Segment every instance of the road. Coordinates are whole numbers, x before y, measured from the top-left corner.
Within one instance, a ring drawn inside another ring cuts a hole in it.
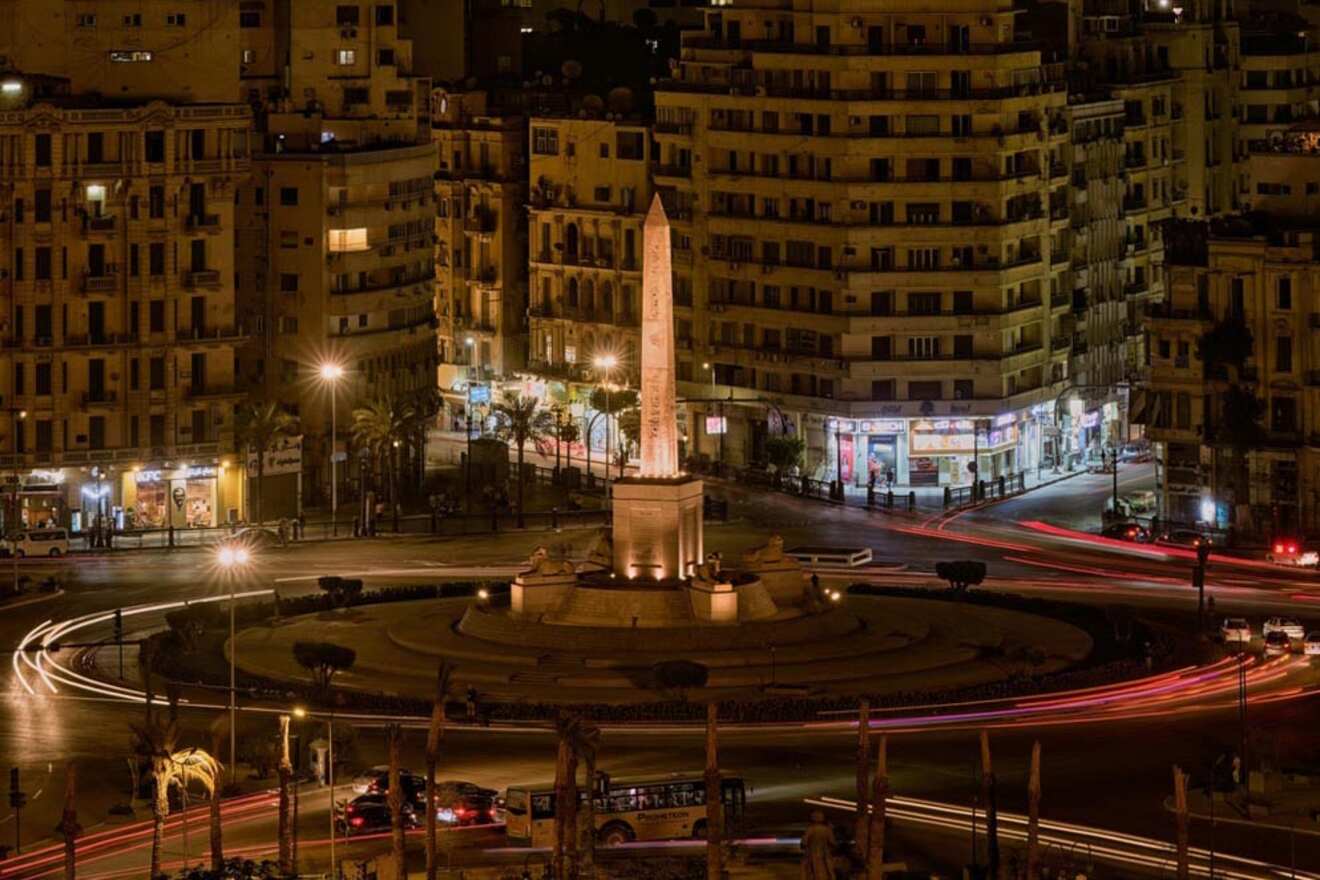
[[[906,562],[906,571],[884,576],[890,582],[928,583],[935,562],[955,557],[986,560],[993,587],[1093,602],[1144,605],[1187,612],[1195,609],[1195,593],[1187,586],[1191,562],[1178,552],[1118,546],[1055,529],[1094,528],[1111,480],[1106,476],[1081,476],[990,507],[949,517],[874,513],[724,488],[733,502],[733,523],[709,527],[707,543],[731,554],[774,530],[793,542],[869,545],[879,559]],[[1175,762],[1198,775],[1212,757],[1239,737],[1231,698],[1217,711],[1178,712],[1154,702],[1140,717],[1078,718],[1045,726],[1029,719],[996,729],[993,740],[1003,807],[1025,811],[1025,771],[1032,740],[1040,739],[1044,750],[1045,816],[1168,839],[1172,824],[1163,806]],[[0,754],[19,767],[32,802],[22,819],[25,850],[46,839],[58,816],[64,765],[72,760],[80,766],[82,822],[90,833],[123,834],[121,825],[108,824],[107,809],[127,796],[128,724],[141,716],[140,707],[61,694],[31,694],[11,675],[0,717]],[[380,540],[320,543],[265,554],[235,589],[273,588],[286,595],[316,590],[315,577],[329,573],[359,576],[380,583],[507,571],[509,565],[549,538],[583,552],[590,533],[485,538]],[[32,560],[22,564],[34,576],[58,569],[66,580],[65,594],[0,615],[0,641],[13,645],[40,623],[131,605],[226,595],[231,585],[200,550],[77,558],[57,566]],[[753,787],[748,819],[758,832],[794,834],[802,828],[806,796],[851,796],[854,771],[850,731],[826,728],[724,733],[723,763],[742,772]],[[906,724],[889,745],[893,792],[967,805],[977,791],[975,732],[967,725],[926,729]],[[553,746],[535,731],[499,734],[455,729],[445,741],[445,775],[498,787],[553,775]],[[1313,576],[1237,561],[1213,559],[1207,587],[1219,610],[1261,617],[1278,609],[1314,617],[1320,584]],[[692,769],[702,765],[700,737],[673,733],[609,733],[602,748],[601,766],[616,775],[659,768]],[[1278,860],[1294,844],[1299,867],[1320,867],[1320,841],[1312,836],[1221,823],[1214,833],[1195,825],[1194,842],[1230,848],[1239,855]],[[1252,704],[1253,742],[1289,754],[1316,746],[1313,699]],[[304,871],[325,865],[328,797],[309,788],[301,804]],[[232,817],[231,847],[269,849],[272,825],[268,799],[257,798]],[[115,847],[81,876],[133,876],[145,864],[146,852]],[[384,754],[378,727],[361,724],[355,749],[363,766]],[[182,740],[202,744],[215,711],[184,710]],[[1120,475],[1124,492],[1150,484],[1150,467],[1132,467]],[[409,735],[407,761],[419,767],[422,735]],[[42,876],[43,869],[0,869],[0,878]],[[189,842],[195,859],[204,851],[201,819]],[[948,861],[965,856],[947,841],[934,848]],[[0,816],[0,841],[13,836],[13,815]],[[181,828],[169,841],[176,859],[183,855]],[[272,719],[249,713],[245,725],[275,725]]]

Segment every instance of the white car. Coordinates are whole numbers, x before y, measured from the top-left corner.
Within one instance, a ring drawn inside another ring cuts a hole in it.
[[[1281,617],[1272,617],[1265,622],[1263,628],[1263,635],[1268,636],[1273,632],[1281,632],[1287,635],[1289,639],[1299,641],[1305,638],[1305,631],[1302,625],[1294,619]]]
[[[5,551],[11,555],[15,554],[20,558],[31,556],[61,557],[69,552],[69,536],[65,529],[57,528],[55,529],[30,529],[10,535],[4,542]]]
[[[354,779],[352,785],[353,793],[360,795],[375,791],[387,784],[389,765],[377,765],[361,772]],[[408,772],[402,770],[400,774]]]
[[[1220,631],[1224,641],[1230,643],[1249,643],[1252,639],[1252,631],[1249,622],[1243,618],[1228,618],[1223,621]]]
[[[1303,644],[1303,653],[1308,656],[1320,656],[1320,631],[1308,633]]]

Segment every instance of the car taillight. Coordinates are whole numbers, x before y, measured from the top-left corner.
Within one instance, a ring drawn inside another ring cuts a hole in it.
[[[354,817],[350,820],[350,824],[356,827],[363,825],[365,821],[363,817],[357,816],[359,817]]]
[[[1289,544],[1287,550],[1288,554],[1295,554],[1298,548],[1296,544]]]
[[[1281,543],[1276,543],[1274,546],[1274,552],[1277,554],[1282,554],[1284,551],[1284,545]]]

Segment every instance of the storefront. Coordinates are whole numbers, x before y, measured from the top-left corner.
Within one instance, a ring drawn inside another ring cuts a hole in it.
[[[68,488],[68,476],[64,469],[40,469],[6,475],[3,486],[5,519],[4,526],[6,531],[22,528],[68,527],[69,523],[70,500],[67,496]]]
[[[128,529],[175,528],[203,528],[240,521],[242,471],[222,462],[218,464],[202,464],[179,466],[148,466],[135,469],[123,475],[122,485],[124,516],[123,527]]]
[[[880,490],[892,485],[917,487],[967,485],[973,480],[971,465],[974,455],[979,453],[981,478],[990,479],[1019,470],[1019,463],[1032,460],[1025,449],[1024,424],[1014,413],[976,419],[883,419],[871,420],[829,419],[826,423],[828,455],[834,467],[826,478],[843,480],[844,484],[862,488],[873,482]]]

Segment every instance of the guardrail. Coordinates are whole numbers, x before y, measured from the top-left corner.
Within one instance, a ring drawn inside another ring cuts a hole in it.
[[[992,500],[999,500],[1026,492],[1025,473],[1003,475],[991,480],[982,480],[967,486],[952,487],[946,486],[944,490],[944,505],[945,509],[966,507]]]

